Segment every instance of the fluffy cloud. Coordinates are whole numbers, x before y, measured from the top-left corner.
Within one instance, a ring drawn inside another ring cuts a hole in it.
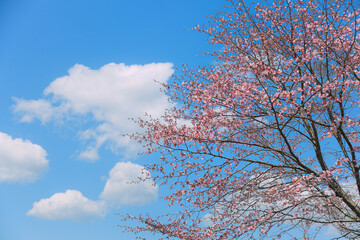
[[[107,202],[111,207],[117,208],[123,205],[143,205],[149,203],[157,198],[158,187],[154,185],[153,181],[149,179],[145,180],[150,175],[142,166],[128,162],[118,162],[109,173],[109,178],[107,181],[103,192],[101,193],[100,198]],[[143,179],[144,180],[139,180],[139,177]]]
[[[167,97],[159,91],[159,85],[153,82],[155,80],[164,84],[173,73],[172,63],[155,63],[144,65],[129,65],[110,63],[97,70],[93,70],[85,66],[77,64],[68,71],[68,75],[55,79],[44,91],[45,98],[34,100],[26,100],[19,98],[15,98],[14,112],[20,115],[20,120],[24,122],[30,122],[37,118],[43,123],[51,121],[59,121],[81,117],[90,117],[98,123],[96,127],[79,133],[80,137],[88,142],[88,148],[80,154],[80,158],[95,160],[99,158],[98,154],[98,150],[105,142],[115,152],[120,148],[126,148],[126,153],[131,154],[134,149],[134,144],[130,143],[129,139],[124,138],[123,134],[130,133],[138,130],[137,125],[130,121],[129,118],[136,118],[144,116],[144,112],[154,116],[160,116],[166,108],[170,107]]]
[[[40,145],[34,144],[29,141],[18,138],[14,139],[10,136],[4,133],[0,133],[0,182],[19,182],[32,181],[36,180],[40,173],[42,173],[48,166],[48,160],[46,159],[47,153]]]
[[[82,195],[82,193],[76,190],[68,190],[64,193],[57,193],[49,198],[45,199],[41,199],[40,201],[33,204],[33,208],[26,215],[52,220],[62,219],[71,220],[87,220],[102,217],[104,217],[106,213],[106,207],[104,201],[94,201],[90,200]]]
[[[128,162],[118,162],[111,170],[103,191],[100,195],[100,200],[96,201],[90,200],[82,195],[82,193],[76,190],[68,190],[64,193],[56,193],[49,198],[38,201],[33,204],[33,208],[26,215],[52,220],[64,219],[67,220],[86,220],[104,217],[108,208],[118,208],[124,205],[135,205],[140,206],[151,202],[157,199],[158,187],[154,185],[153,181],[147,178],[151,177],[148,171],[145,170],[142,166]],[[144,179],[141,181],[138,179],[140,178]]]

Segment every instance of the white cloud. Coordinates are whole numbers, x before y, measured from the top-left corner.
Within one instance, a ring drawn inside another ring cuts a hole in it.
[[[32,216],[50,220],[75,220],[79,221],[84,220],[89,220],[105,216],[108,208],[112,208],[116,209],[124,205],[135,205],[139,206],[150,203],[157,199],[158,188],[149,177],[151,177],[149,172],[145,170],[142,166],[128,162],[119,162],[110,170],[109,177],[106,183],[103,191],[100,195],[100,200],[96,201],[90,200],[82,195],[82,193],[76,190],[68,190],[64,193],[56,193],[49,198],[43,199],[33,204],[33,208],[27,212],[27,216]]]
[[[20,121],[25,122],[32,122],[35,118],[39,118],[40,119],[42,123],[48,122],[52,117],[53,113],[54,115],[54,110],[51,104],[47,101],[42,99],[36,100],[27,100],[21,99],[14,97],[13,99],[16,103],[15,109],[13,109],[17,112],[22,112],[27,114],[22,115]]]
[[[139,180],[139,176],[144,179],[150,176],[149,172],[145,170],[142,166],[128,162],[118,162],[109,173],[109,178],[106,183],[104,190],[99,197],[112,207],[118,208],[123,205],[143,205],[151,202],[157,199],[158,187],[154,185],[153,181],[149,179],[142,181]]]
[[[16,138],[14,139],[10,136],[4,133],[0,133],[0,182],[19,182],[32,181],[36,180],[40,173],[42,173],[48,166],[48,161],[46,158],[47,154],[45,150],[39,145],[31,143],[29,140],[24,140],[20,138]]]
[[[76,190],[68,190],[64,193],[56,193],[49,198],[45,199],[41,199],[39,202],[35,202],[32,209],[26,215],[52,220],[62,219],[67,220],[88,220],[105,216],[106,212],[106,207],[104,201],[94,201],[90,200],[82,195],[82,193]]]
[[[145,112],[153,116],[160,116],[166,108],[170,107],[167,97],[159,91],[159,85],[153,82],[155,80],[164,84],[173,73],[172,63],[155,63],[144,65],[129,65],[110,63],[97,70],[93,70],[85,66],[78,64],[71,68],[68,75],[55,79],[44,91],[45,98],[37,100],[27,100],[15,98],[14,112],[20,115],[20,120],[24,122],[30,122],[37,118],[44,123],[51,121],[60,121],[65,119],[89,116],[98,123],[97,127],[79,133],[80,137],[89,143],[88,149],[80,154],[80,158],[92,160],[98,159],[98,149],[106,142],[115,153],[120,148],[126,148],[126,154],[132,154],[135,145],[121,135],[139,130],[137,125],[128,119],[142,117]]]

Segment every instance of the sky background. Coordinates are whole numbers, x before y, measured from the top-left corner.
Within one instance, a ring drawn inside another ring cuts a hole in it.
[[[195,66],[212,63],[212,59],[206,56],[196,56],[215,49],[206,43],[205,36],[195,31],[185,31],[207,21],[206,16],[224,10],[225,0],[104,0],[100,1],[90,0],[0,0],[0,113],[0,240],[17,240],[134,239],[133,235],[125,234],[116,226],[122,223],[116,213],[127,214],[149,213],[155,216],[167,210],[167,204],[160,200],[159,196],[166,194],[167,189],[154,187],[151,182],[134,185],[125,184],[141,175],[142,166],[149,161],[156,161],[160,156],[140,157],[136,154],[141,148],[120,135],[139,130],[128,118],[142,117],[145,111],[158,117],[163,110],[171,106],[153,81],[166,82],[185,64]],[[329,239],[326,234],[318,238]],[[148,239],[158,239],[155,235]]]

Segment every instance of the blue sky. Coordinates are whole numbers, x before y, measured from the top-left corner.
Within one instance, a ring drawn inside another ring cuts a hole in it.
[[[222,9],[224,2],[216,0],[172,0],[140,1],[107,0],[101,1],[63,0],[59,1],[45,0],[24,1],[18,0],[2,0],[0,4],[0,69],[2,86],[0,90],[0,139],[1,143],[0,153],[0,239],[9,240],[34,239],[38,240],[59,239],[134,239],[132,235],[125,234],[116,226],[121,223],[116,213],[151,213],[155,215],[162,211],[166,205],[158,198],[167,190],[154,188],[149,184],[126,186],[125,182],[139,174],[142,165],[148,160],[156,160],[158,156],[153,155],[150,159],[135,156],[139,147],[118,137],[137,128],[127,118],[138,117],[145,111],[156,114],[168,106],[153,79],[166,82],[172,73],[183,64],[200,65],[212,62],[210,58],[196,55],[209,50],[204,36],[197,32],[184,30],[206,22],[206,16]]]
[[[151,182],[136,185],[128,185],[124,183],[140,175],[142,165],[149,161],[155,161],[159,156],[137,157],[139,147],[120,136],[139,129],[127,119],[131,117],[140,117],[145,111],[157,117],[169,105],[152,80],[167,82],[183,63],[195,66],[211,63],[212,59],[205,56],[196,56],[214,48],[206,43],[205,36],[193,31],[183,31],[207,22],[206,16],[224,9],[225,1],[215,0],[131,0],[105,0],[101,1],[89,0],[1,0],[0,5],[0,69],[2,86],[0,90],[0,204],[0,239],[8,240],[119,239],[135,239],[132,235],[124,233],[116,226],[121,223],[116,213],[149,213],[156,215],[166,210],[167,205],[158,198],[166,193],[166,189],[153,187]]]

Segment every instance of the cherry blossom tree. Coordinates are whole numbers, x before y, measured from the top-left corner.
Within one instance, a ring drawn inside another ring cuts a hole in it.
[[[359,174],[360,124],[360,39],[359,8],[352,0],[279,0],[252,5],[240,0],[229,0],[227,11],[211,16],[208,25],[195,28],[208,36],[209,43],[222,50],[208,53],[216,59],[216,64],[195,68],[185,66],[182,74],[163,86],[166,92],[176,107],[167,111],[161,119],[138,120],[145,132],[132,136],[148,148],[148,153],[161,152],[161,161],[147,166],[154,174],[157,182],[171,188],[173,192],[165,198],[176,211],[160,217],[140,216],[129,216],[125,218],[139,221],[143,224],[127,229],[136,232],[148,231],[161,234],[173,239],[251,239],[278,238],[309,239],[323,226],[331,226],[337,229],[340,238],[356,239],[360,238],[360,178]]]

